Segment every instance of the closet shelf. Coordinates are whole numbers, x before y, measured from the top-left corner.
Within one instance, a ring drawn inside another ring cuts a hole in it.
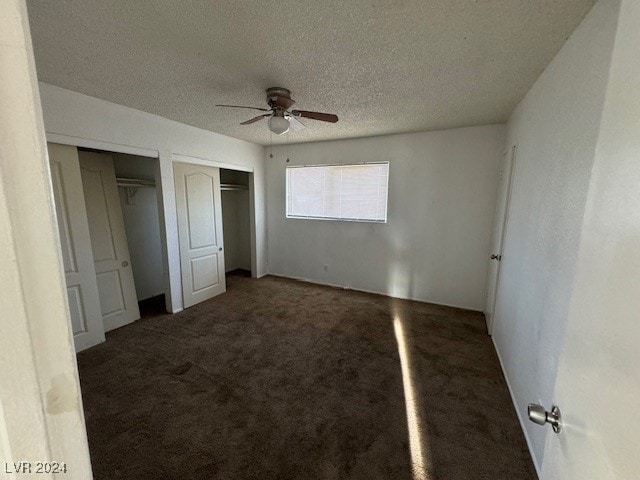
[[[135,196],[138,188],[145,187],[155,187],[155,182],[150,180],[129,178],[116,177],[116,183],[118,187],[122,187],[126,188],[127,200],[126,199],[127,205],[135,205]]]

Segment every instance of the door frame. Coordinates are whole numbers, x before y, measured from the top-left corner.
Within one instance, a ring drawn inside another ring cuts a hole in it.
[[[0,245],[4,254],[0,270],[0,306],[5,317],[11,319],[11,328],[5,328],[0,338],[0,347],[3,369],[0,378],[0,389],[3,393],[0,403],[0,456],[7,462],[57,460],[67,463],[69,479],[86,479],[92,476],[79,381],[72,335],[61,250],[56,217],[42,113],[25,0],[0,1],[0,60],[3,64],[0,75],[0,133],[4,141],[2,151],[2,174],[0,178]],[[53,478],[53,474],[44,474],[41,478]]]
[[[489,335],[492,335],[495,330],[497,322],[496,307],[500,290],[500,278],[503,262],[502,255],[504,251],[505,242],[509,221],[509,213],[516,167],[516,161],[517,145],[513,144],[504,154],[510,156],[509,160],[511,164],[509,174],[506,197],[504,217],[502,223],[503,224],[501,233],[500,250],[498,254],[500,257],[497,268],[492,306],[490,320],[487,326]]]

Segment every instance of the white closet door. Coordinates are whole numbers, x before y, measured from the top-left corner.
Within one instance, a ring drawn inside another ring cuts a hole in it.
[[[102,316],[105,332],[118,328],[139,319],[140,315],[124,225],[112,157],[106,154],[87,152],[80,152],[80,164],[94,261]]]
[[[225,292],[226,288],[224,259],[220,180],[218,168],[179,163],[173,163],[174,170],[182,281],[184,307],[186,308]]]
[[[104,341],[105,337],[101,313],[86,210],[78,154],[76,147],[56,144],[48,144],[52,182],[68,297],[71,322],[76,352],[81,351]]]

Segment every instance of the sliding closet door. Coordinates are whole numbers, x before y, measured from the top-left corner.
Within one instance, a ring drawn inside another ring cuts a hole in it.
[[[223,242],[221,199],[219,169],[190,164],[173,163],[174,171],[182,282],[184,307],[186,308],[225,292],[226,289]]]
[[[102,315],[105,331],[109,331],[137,320],[140,316],[125,230],[112,157],[106,154],[81,151],[80,156],[80,164],[94,261]]]
[[[94,266],[78,156],[77,147],[55,144],[48,144],[48,148],[54,197],[67,290],[71,322],[75,346],[77,352],[105,341],[105,339]]]

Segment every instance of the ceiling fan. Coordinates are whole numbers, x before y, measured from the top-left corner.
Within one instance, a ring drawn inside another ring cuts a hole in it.
[[[280,87],[271,87],[266,90],[268,108],[233,105],[224,105],[218,104],[214,106],[222,107],[241,108],[256,110],[269,113],[262,114],[241,123],[241,125],[248,125],[259,121],[268,118],[268,126],[271,132],[280,135],[288,132],[290,128],[296,131],[298,131],[307,127],[295,117],[307,118],[326,122],[335,123],[338,121],[338,116],[331,114],[301,110],[288,110],[296,103],[291,97],[291,92],[287,89]]]

